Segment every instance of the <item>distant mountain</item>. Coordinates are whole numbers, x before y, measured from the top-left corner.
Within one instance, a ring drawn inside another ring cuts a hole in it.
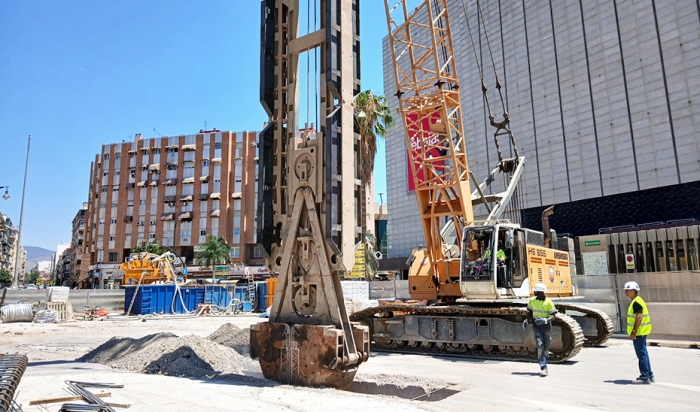
[[[27,258],[25,267],[27,271],[29,271],[36,266],[39,261],[51,260],[53,251],[45,249],[40,247],[30,246],[24,246],[27,253]]]

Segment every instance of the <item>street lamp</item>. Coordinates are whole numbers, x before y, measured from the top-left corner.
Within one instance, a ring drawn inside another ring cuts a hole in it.
[[[5,189],[5,192],[3,196],[1,197],[5,200],[8,200],[10,197],[9,192],[8,194],[9,186],[0,186],[0,190],[3,189]]]

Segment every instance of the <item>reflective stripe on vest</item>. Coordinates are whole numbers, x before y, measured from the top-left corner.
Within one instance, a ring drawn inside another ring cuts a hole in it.
[[[649,335],[652,331],[652,326],[647,306],[643,299],[638,296],[631,301],[628,308],[627,319],[627,334],[631,335],[636,319],[636,315],[633,310],[633,306],[635,302],[642,306],[642,320],[637,330],[636,336],[644,336]]]
[[[530,300],[528,307],[533,311],[533,317],[540,318],[550,318],[551,312],[556,310],[556,308],[552,301],[548,298],[542,301],[536,299],[538,298],[534,297]]]

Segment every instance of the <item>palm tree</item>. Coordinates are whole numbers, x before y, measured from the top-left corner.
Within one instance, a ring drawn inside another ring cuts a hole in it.
[[[377,149],[377,137],[386,138],[386,129],[393,125],[393,118],[391,114],[384,95],[375,95],[371,89],[358,94],[355,98],[354,102],[355,112],[355,120],[360,130],[361,142],[360,165],[360,179],[365,185],[369,185],[374,167],[374,162]]]
[[[207,235],[207,242],[203,244],[203,247],[201,251],[197,252],[195,259],[198,265],[202,265],[208,267],[218,264],[224,264],[229,262],[229,251],[231,246],[226,243],[226,239],[223,237],[216,238],[211,235]]]
[[[376,239],[374,235],[370,231],[366,231],[364,235],[365,245],[365,252],[366,280],[372,280],[376,277],[379,265],[378,259],[375,254],[377,250]]]

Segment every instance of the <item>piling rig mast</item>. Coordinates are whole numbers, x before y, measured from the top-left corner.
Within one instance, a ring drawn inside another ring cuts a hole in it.
[[[349,321],[338,274],[347,268],[348,253],[341,253],[350,245],[354,245],[362,233],[361,211],[363,188],[356,176],[359,137],[354,126],[353,96],[359,93],[359,0],[311,0],[306,11],[307,34],[300,36],[300,0],[263,0],[261,30],[261,102],[270,119],[258,140],[259,160],[257,237],[264,251],[270,272],[280,273],[269,321],[251,326],[251,356],[258,359],[266,378],[289,384],[343,387],[352,382],[358,366],[369,357],[369,332],[367,327]],[[317,131],[310,131],[309,124],[301,129],[299,121],[305,102],[307,120],[311,106],[311,84],[317,93],[313,98],[319,120]],[[306,55],[306,95],[300,92],[300,57]],[[313,64],[308,57],[314,52]]]

